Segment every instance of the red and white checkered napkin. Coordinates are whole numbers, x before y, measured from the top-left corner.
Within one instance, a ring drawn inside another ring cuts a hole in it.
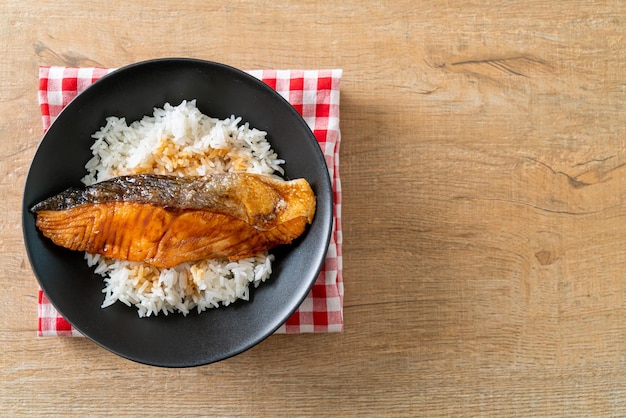
[[[342,70],[254,70],[249,73],[269,85],[290,102],[302,116],[313,132],[325,156],[334,192],[334,224],[330,244],[324,266],[311,291],[296,312],[278,329],[277,333],[336,332],[343,331],[342,231],[341,222],[341,187],[339,175],[339,149],[340,143],[339,112],[340,85]],[[99,78],[115,69],[46,66],[39,69],[39,90],[38,94],[44,129],[47,130],[63,108],[78,94]],[[38,300],[38,336],[81,336],[65,319],[60,316],[40,288]]]

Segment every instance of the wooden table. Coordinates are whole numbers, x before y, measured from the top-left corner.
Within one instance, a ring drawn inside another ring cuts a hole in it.
[[[107,413],[136,415],[347,416],[625,416],[626,410],[626,9],[621,2],[549,1],[465,2],[416,1],[252,2],[74,0],[58,1],[5,0],[1,6],[0,123],[0,259],[2,286],[0,294],[0,415],[103,415]],[[344,68],[341,103],[345,305],[345,333],[273,336],[240,356],[210,366],[173,370],[137,365],[107,352],[84,338],[36,338],[36,283],[22,241],[20,205],[24,179],[42,131],[37,100],[38,65],[120,66],[149,58],[182,56],[220,61],[240,68]]]

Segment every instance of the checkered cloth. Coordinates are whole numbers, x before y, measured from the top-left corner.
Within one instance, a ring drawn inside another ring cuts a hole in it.
[[[313,132],[325,156],[334,192],[334,225],[324,266],[312,289],[298,309],[276,332],[281,333],[337,332],[343,331],[342,231],[341,222],[341,187],[339,175],[339,147],[340,143],[339,114],[340,83],[342,70],[253,70],[248,73],[269,85],[290,102],[302,116]],[[44,130],[48,129],[63,108],[78,94],[98,79],[116,69],[46,66],[39,69],[39,90],[38,95]],[[38,336],[81,336],[52,306],[43,291],[39,288],[38,303]]]

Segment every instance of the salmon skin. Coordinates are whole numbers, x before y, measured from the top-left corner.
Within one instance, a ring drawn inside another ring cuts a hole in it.
[[[316,207],[316,199],[311,187],[305,179],[287,181],[270,176],[242,173],[227,173],[198,177],[182,177],[144,174],[117,177],[82,188],[70,188],[35,205],[30,209],[36,216],[36,225],[44,235],[62,247],[122,260],[146,262],[160,268],[169,268],[185,262],[216,258],[238,259],[252,256],[282,244],[288,244],[301,235],[313,219]]]

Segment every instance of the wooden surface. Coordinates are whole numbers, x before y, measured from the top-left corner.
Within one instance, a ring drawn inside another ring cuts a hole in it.
[[[350,416],[626,416],[626,9],[621,2],[553,1],[456,2],[429,1],[253,2],[164,1],[56,1],[5,0],[0,7],[0,147],[0,267],[2,283],[0,298],[0,415],[82,415],[127,414],[131,415]],[[28,167],[42,132],[37,101],[37,67],[42,64],[120,66],[144,59],[170,56],[187,56],[219,61],[241,68],[344,68],[341,103],[345,305],[344,334],[273,336],[244,354],[214,365],[173,371],[128,362],[81,338],[36,338],[36,283],[24,251],[20,222],[21,193]]]

